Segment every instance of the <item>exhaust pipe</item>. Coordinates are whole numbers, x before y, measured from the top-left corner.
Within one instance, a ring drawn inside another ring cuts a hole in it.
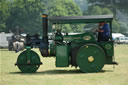
[[[48,15],[46,14],[42,14],[42,23],[43,27],[42,25],[43,29],[43,36],[42,41],[39,48],[42,56],[45,57],[47,57],[49,55],[48,52],[48,44],[49,46],[48,37]]]

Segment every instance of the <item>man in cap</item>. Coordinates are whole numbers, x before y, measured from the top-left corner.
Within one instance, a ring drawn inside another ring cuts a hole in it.
[[[110,29],[109,25],[105,22],[102,22],[100,23],[99,24],[98,37],[98,41],[108,41],[110,37]]]

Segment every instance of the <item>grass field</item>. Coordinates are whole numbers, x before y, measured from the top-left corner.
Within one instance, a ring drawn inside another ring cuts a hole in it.
[[[113,67],[114,66],[106,65],[105,65],[102,72],[96,73],[82,73],[78,70],[80,69],[75,69],[74,67],[62,68],[56,68],[55,65],[55,59],[53,58],[42,58],[41,56],[41,61],[43,62],[43,66],[42,64],[37,72],[38,73],[20,73],[19,69],[15,66],[14,65],[19,54],[12,51],[8,51],[7,49],[0,49],[0,76],[1,80],[0,81],[0,85],[128,85],[128,45],[119,45],[115,47],[115,54],[116,60],[119,64],[117,67],[116,65],[114,70]],[[35,51],[39,53],[38,49],[35,49]]]

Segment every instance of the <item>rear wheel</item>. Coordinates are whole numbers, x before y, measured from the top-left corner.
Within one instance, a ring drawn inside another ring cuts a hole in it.
[[[89,72],[87,73],[94,72],[99,72],[103,67],[105,63],[105,54],[102,48],[97,45],[93,44],[89,44],[82,46],[79,50],[77,56],[77,65],[81,68],[79,69],[83,72]]]

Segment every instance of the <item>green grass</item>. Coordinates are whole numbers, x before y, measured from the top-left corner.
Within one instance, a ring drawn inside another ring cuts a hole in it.
[[[128,85],[128,45],[119,45],[115,47],[115,54],[116,60],[119,64],[114,70],[112,65],[105,65],[102,72],[96,73],[82,73],[78,70],[80,69],[75,69],[74,67],[62,68],[56,68],[55,65],[55,59],[53,58],[45,58],[41,57],[41,61],[43,62],[43,66],[42,64],[37,72],[38,73],[20,73],[19,69],[15,66],[14,65],[19,54],[12,51],[8,51],[7,49],[0,49],[0,79],[1,77],[0,85]],[[38,49],[35,49],[35,51],[39,53]]]

